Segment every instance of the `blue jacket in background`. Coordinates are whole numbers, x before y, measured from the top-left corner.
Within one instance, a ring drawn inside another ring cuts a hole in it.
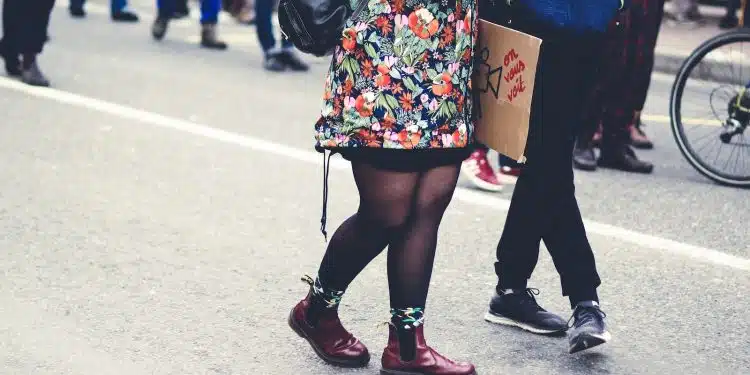
[[[541,19],[563,28],[578,30],[587,30],[606,31],[610,23],[618,11],[626,9],[630,6],[630,0],[507,0],[509,5],[520,5],[533,12]]]

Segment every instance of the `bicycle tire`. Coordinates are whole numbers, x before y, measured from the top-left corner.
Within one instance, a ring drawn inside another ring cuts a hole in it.
[[[691,53],[681,66],[676,77],[670,93],[670,121],[671,129],[679,150],[692,167],[705,177],[722,185],[737,187],[750,187],[750,176],[746,178],[739,178],[718,171],[704,163],[696,156],[692,148],[687,142],[680,114],[682,96],[689,75],[692,71],[703,59],[708,54],[719,47],[738,42],[750,42],[750,31],[744,30],[734,30],[716,36],[704,42]]]

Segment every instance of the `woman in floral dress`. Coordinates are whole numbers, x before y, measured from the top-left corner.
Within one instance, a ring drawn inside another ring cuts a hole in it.
[[[436,248],[438,228],[456,186],[461,162],[470,154],[473,136],[470,81],[477,27],[476,0],[368,0],[365,10],[347,22],[340,45],[336,48],[325,86],[323,110],[316,126],[316,150],[341,153],[350,162],[360,197],[359,209],[333,233],[315,280],[307,278],[311,291],[291,312],[289,322],[293,329],[309,342],[319,357],[331,364],[354,367],[366,366],[370,358],[367,348],[341,325],[336,309],[346,288],[370,261],[388,247],[387,261],[391,312],[390,337],[382,357],[382,374],[459,375],[476,374],[473,364],[452,362],[426,345],[423,333],[424,311]],[[322,228],[325,235],[325,195]]]

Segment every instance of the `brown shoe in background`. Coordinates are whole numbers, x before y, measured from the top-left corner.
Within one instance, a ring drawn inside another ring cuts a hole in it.
[[[201,41],[201,46],[205,48],[216,50],[224,50],[228,47],[226,43],[218,39],[216,25],[214,24],[202,24]]]

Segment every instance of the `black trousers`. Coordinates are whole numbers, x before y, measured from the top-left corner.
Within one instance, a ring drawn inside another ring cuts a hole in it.
[[[3,37],[0,43],[4,55],[21,54],[40,54],[47,39],[47,31],[52,10],[54,6],[55,0],[3,0]]]
[[[516,184],[504,229],[497,248],[497,260],[495,267],[501,289],[524,289],[537,263],[542,239],[550,253],[561,279],[563,295],[568,296],[573,305],[584,300],[597,300],[596,289],[600,284],[593,253],[587,237],[575,195],[572,154],[584,103],[584,96],[595,82],[592,70],[596,65],[595,57],[603,40],[600,33],[566,31],[537,21],[531,16],[501,10],[488,12],[488,8],[484,6],[483,18],[538,37],[543,40],[534,89],[526,154],[527,161]],[[512,24],[501,23],[508,14],[512,15]],[[495,19],[487,17],[488,13],[503,15]]]

